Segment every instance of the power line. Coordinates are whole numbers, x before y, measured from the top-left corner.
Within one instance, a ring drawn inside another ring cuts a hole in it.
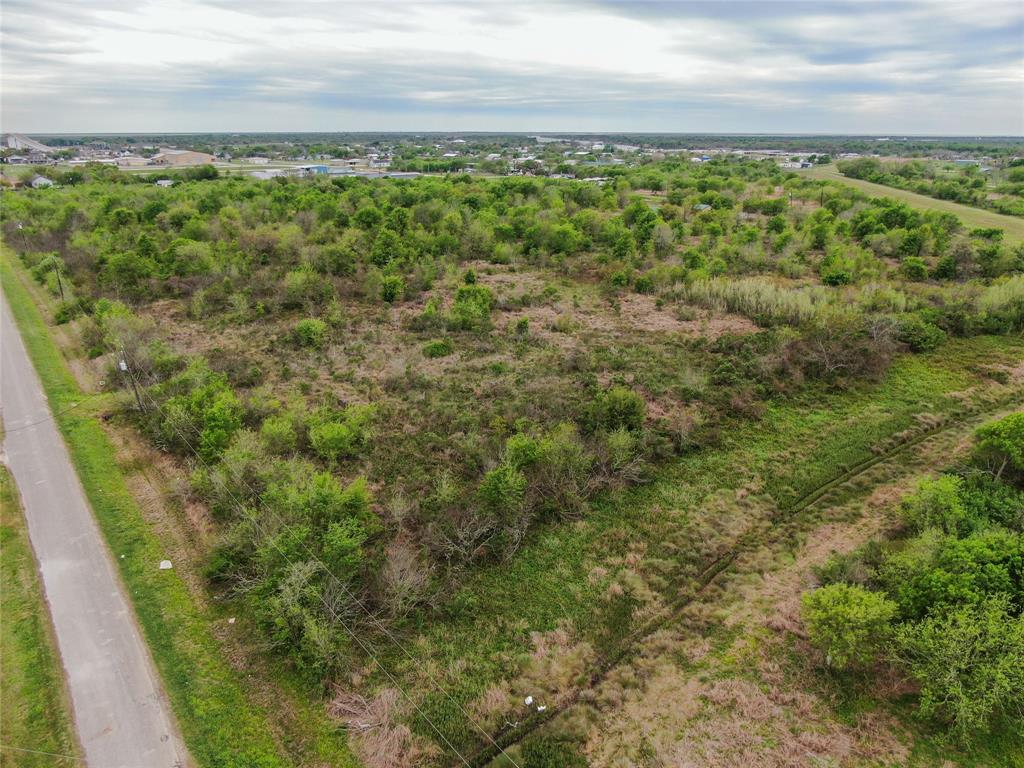
[[[57,417],[62,415],[80,406],[87,400],[101,396],[103,393],[92,393],[84,396],[78,401],[56,412],[51,411],[48,415],[36,421],[13,428],[4,430],[4,434],[11,434],[51,421],[55,421]]]
[[[337,613],[322,595],[317,593],[325,608],[396,687],[412,704],[416,710],[466,766],[471,766],[467,760],[420,707],[410,694],[406,691],[377,657]],[[391,633],[384,629],[386,634],[433,684],[435,688],[456,704],[471,723],[493,743],[502,753],[506,754],[482,727],[477,724],[465,709],[425,671]],[[319,564],[352,601],[356,603],[378,627],[382,626],[365,606],[331,570],[325,563],[321,560],[303,543],[303,547],[309,555],[311,560]],[[256,491],[242,479],[235,477],[239,482],[250,491],[264,509],[276,518],[286,531],[290,528],[280,515],[270,508]],[[208,470],[212,469],[208,462],[203,458],[172,421],[168,421],[178,436],[196,457]],[[267,539],[290,566],[296,565],[276,542],[274,538],[261,529]],[[246,511],[245,507],[230,489],[224,489],[242,512]],[[147,391],[143,388],[147,400],[159,411],[160,407]],[[199,434],[194,424],[190,424],[194,433]],[[519,768],[518,764],[509,757],[513,765]],[[128,376],[134,376],[129,369]]]
[[[380,622],[366,606],[330,568],[303,541],[302,546],[311,559],[320,565],[324,570],[344,592],[366,615],[373,623],[433,685],[439,691],[452,703],[456,705],[471,724],[517,768],[520,768],[513,758],[507,754],[486,729],[479,724],[458,700],[427,671],[423,667],[385,625]],[[260,494],[237,473],[234,478],[244,486],[266,511],[270,512],[286,531],[290,528],[278,513],[267,505]],[[148,391],[142,389],[147,399],[159,411],[160,407]],[[209,464],[205,462],[195,449],[186,441],[189,448],[209,470]],[[188,423],[198,438],[200,432],[190,418]],[[232,493],[228,492],[233,501],[237,503],[240,510],[244,512],[244,507]],[[134,379],[134,372],[128,368],[127,374]],[[459,752],[452,747],[453,751]]]
[[[66,760],[85,763],[85,759],[77,756],[38,750],[25,748],[16,747],[4,744],[0,744],[0,749],[29,754],[60,758]]]

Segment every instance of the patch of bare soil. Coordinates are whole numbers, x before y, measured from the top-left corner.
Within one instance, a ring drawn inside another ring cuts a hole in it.
[[[684,320],[678,317],[675,306],[667,304],[659,308],[654,297],[642,294],[630,294],[619,299],[620,317],[629,325],[636,329],[651,332],[677,333],[689,336],[698,336],[714,339],[726,334],[745,334],[757,332],[758,328],[752,321],[740,315],[699,311],[696,318]]]

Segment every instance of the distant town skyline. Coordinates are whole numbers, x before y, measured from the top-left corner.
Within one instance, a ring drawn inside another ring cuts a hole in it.
[[[1024,4],[1017,2],[622,2],[615,0],[511,4],[493,2],[337,3],[210,0],[76,3],[71,0],[5,0],[2,21],[1,130],[27,133],[90,132],[437,131],[544,132],[813,133],[896,135],[1024,135]]]

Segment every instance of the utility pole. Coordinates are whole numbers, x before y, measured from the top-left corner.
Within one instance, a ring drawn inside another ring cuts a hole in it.
[[[54,271],[56,275],[61,299],[62,303],[65,302],[65,295],[62,283],[61,276],[61,272],[59,263],[55,262],[54,265]]]
[[[126,351],[122,344],[121,351],[121,358],[119,362],[119,367],[121,371],[125,373],[131,383],[132,387],[139,411],[141,412],[145,410],[137,386],[134,376],[128,365]]]

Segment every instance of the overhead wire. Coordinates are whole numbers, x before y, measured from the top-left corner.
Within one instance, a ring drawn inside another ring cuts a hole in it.
[[[459,708],[468,721],[516,768],[521,767],[472,716],[458,700],[426,670],[394,635],[326,564],[304,543],[300,544],[306,552],[342,590],[349,599],[362,610],[377,629],[383,633],[430,682],[433,687]],[[405,691],[374,653],[368,649],[348,625],[327,602],[323,595],[317,594],[326,609],[412,704],[418,712],[464,764],[469,765],[467,760],[420,708],[413,698]],[[248,482],[237,474],[234,479],[247,490],[264,510],[270,513],[286,531],[291,528],[276,510],[272,509]],[[172,422],[172,427],[191,453],[208,469],[213,469]],[[289,565],[296,565],[277,544],[275,537],[267,536],[268,540]],[[158,412],[163,411],[144,385],[139,390]],[[230,489],[224,489],[243,514],[246,508]],[[197,438],[200,434],[198,428],[189,420],[189,425]],[[266,537],[266,532],[258,521],[254,522]],[[127,375],[134,379],[133,371],[129,365]]]

